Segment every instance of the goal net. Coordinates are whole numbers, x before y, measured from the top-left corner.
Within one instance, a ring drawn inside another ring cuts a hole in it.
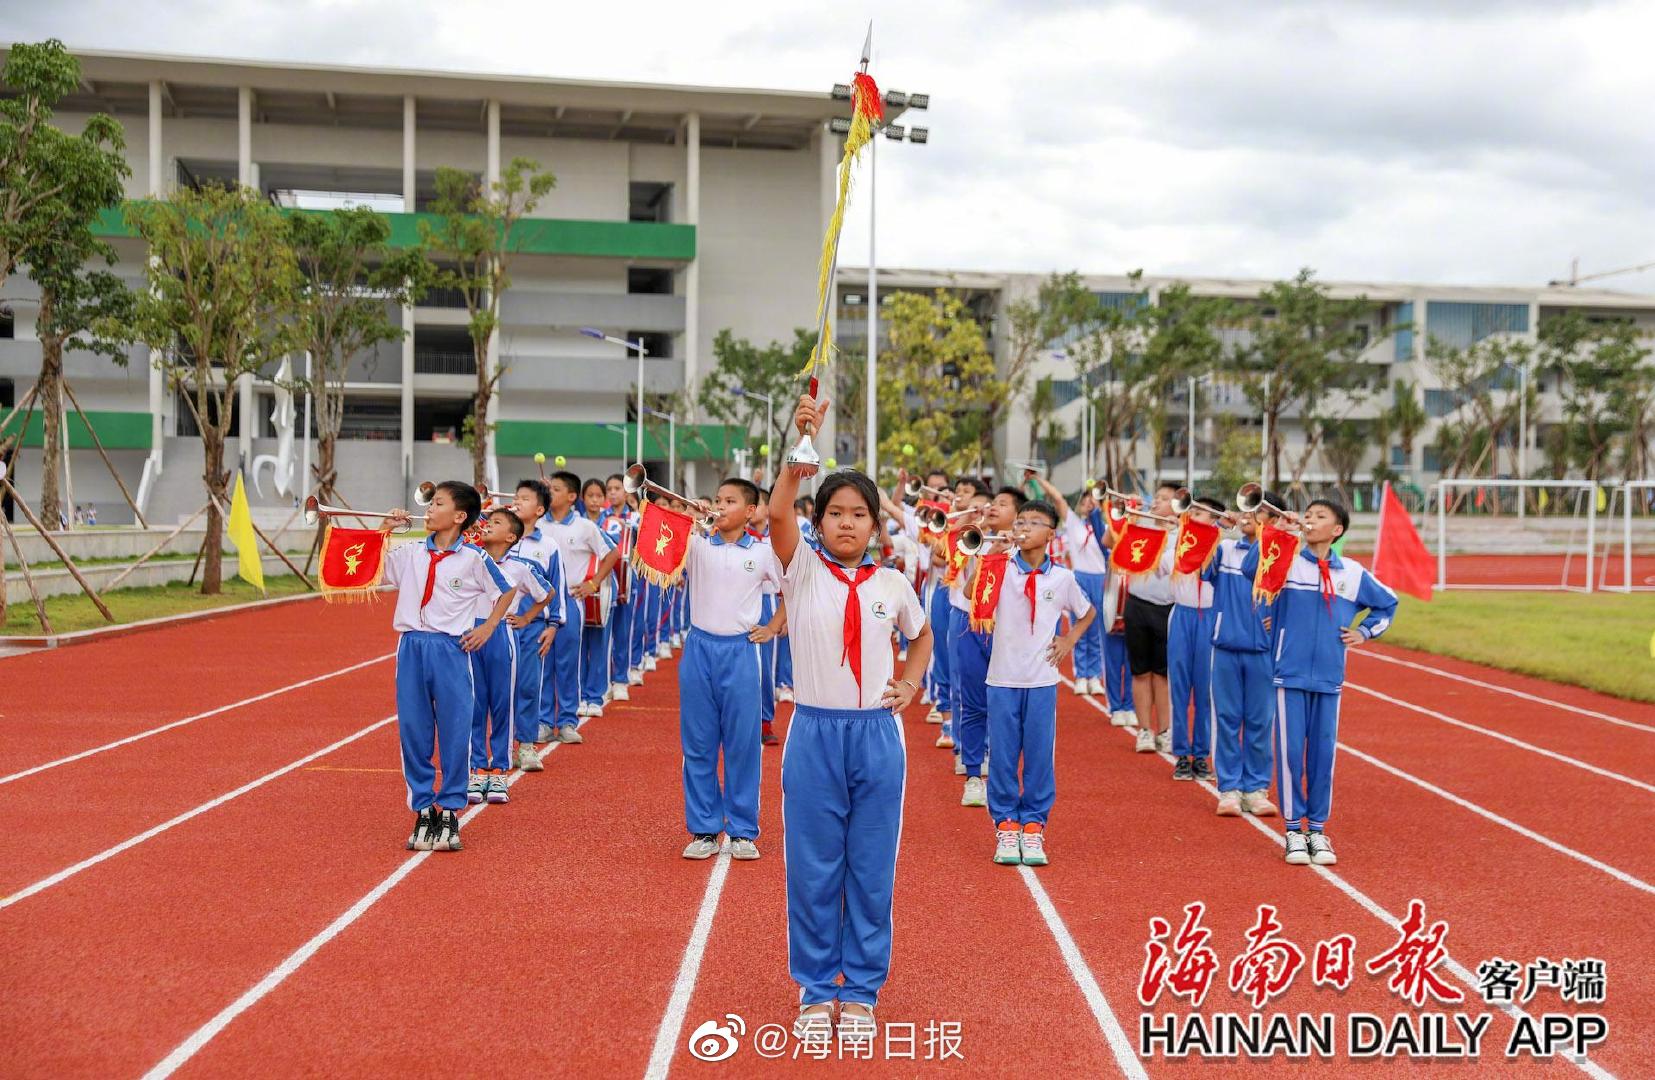
[[[1591,592],[1598,586],[1600,515],[1607,510],[1607,492],[1589,480],[1442,479],[1435,486],[1437,589],[1460,589]]]
[[[1596,564],[1598,568],[1597,587],[1602,590],[1622,592],[1655,591],[1655,481],[1648,478],[1623,482],[1610,493]]]

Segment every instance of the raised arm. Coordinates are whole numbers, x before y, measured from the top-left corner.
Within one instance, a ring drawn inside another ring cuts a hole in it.
[[[801,539],[797,522],[791,512],[771,516],[771,544],[784,570],[790,565]],[[801,396],[795,412],[794,425],[802,436],[807,430],[820,431],[829,403],[826,399],[818,402],[807,394]],[[779,471],[771,497],[772,504],[791,508],[798,495],[800,477],[795,470],[784,465]]]
[[[1053,506],[1057,509],[1060,522],[1069,517],[1071,513],[1071,508],[1062,494],[1045,475],[1036,474],[1035,478],[1039,486]]]

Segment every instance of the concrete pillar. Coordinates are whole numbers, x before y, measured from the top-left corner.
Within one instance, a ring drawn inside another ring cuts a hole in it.
[[[238,183],[249,187],[257,182],[252,161],[251,130],[253,92],[250,87],[243,86],[238,89]],[[243,375],[238,381],[239,436],[238,440],[239,466],[245,469],[251,466],[254,422],[253,408],[254,404],[253,379],[252,375]]]
[[[689,113],[686,119],[686,156],[685,223],[697,227],[697,254],[685,272],[686,318],[684,337],[684,371],[686,392],[693,397],[699,373],[701,337],[699,311],[699,280],[700,248],[704,238],[700,235],[701,125],[699,113]],[[697,467],[695,461],[686,464],[685,481],[688,492],[699,494]]]
[[[405,332],[401,345],[400,421],[401,461],[405,499],[412,486],[412,462],[414,438],[414,328],[413,307],[405,304],[401,311],[401,325]],[[405,95],[403,101],[403,150],[402,165],[403,187],[403,211],[410,214],[416,210],[417,183],[416,168],[416,102],[413,95]]]
[[[163,176],[165,158],[163,152],[162,83],[158,80],[152,80],[149,85],[148,137],[148,171],[146,195],[154,200],[163,197],[167,190]],[[148,398],[152,432],[151,458],[157,471],[161,467],[166,430],[164,420],[166,412],[165,382],[159,365],[160,355],[158,350],[149,349]]]

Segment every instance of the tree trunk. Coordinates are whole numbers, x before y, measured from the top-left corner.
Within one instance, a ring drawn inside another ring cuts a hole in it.
[[[317,459],[317,474],[314,485],[319,501],[326,504],[338,504],[338,495],[333,486],[335,456],[337,436],[337,428],[330,431],[325,422],[318,434]],[[319,550],[327,527],[326,518],[318,517],[313,550]],[[313,478],[306,478],[307,487],[311,485]],[[324,406],[323,413],[325,419],[326,411]]]
[[[64,406],[62,394],[62,338],[53,333],[41,338],[42,362],[38,385],[43,424],[43,454],[40,516],[48,528],[57,528],[61,520],[66,520],[59,484],[62,472],[64,447]],[[40,311],[42,321],[49,325],[51,312],[50,295],[43,292]]]
[[[474,351],[477,374],[477,393],[474,405],[474,416],[471,451],[474,474],[473,483],[480,486],[487,483],[488,412],[493,392],[492,373],[487,369],[488,339],[474,340]]]
[[[228,508],[227,477],[223,466],[227,424],[223,428],[213,425],[204,425],[202,432],[205,465],[203,479],[207,490],[213,499],[207,513],[201,593],[205,595],[216,595],[222,591],[222,550],[225,522],[220,507]],[[232,408],[233,399],[226,395],[225,409]]]

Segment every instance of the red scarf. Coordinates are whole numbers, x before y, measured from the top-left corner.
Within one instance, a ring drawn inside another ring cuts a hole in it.
[[[1050,563],[1049,559],[1026,574],[1024,592],[1030,606],[1030,622],[1031,632],[1034,628],[1036,620],[1036,606],[1038,587],[1038,579],[1046,570]]]
[[[428,567],[428,571],[420,606],[422,610],[432,598],[436,582],[436,575],[438,563],[447,557],[454,554],[457,549],[437,550],[429,550],[430,561]]]
[[[877,564],[866,564],[859,567],[853,576],[823,552],[817,549],[817,555],[834,576],[846,585],[848,590],[844,616],[843,647],[841,667],[848,661],[858,690],[858,703],[860,704],[862,688],[861,608],[857,593],[858,587],[875,574],[878,569]]]
[[[1331,576],[1329,560],[1324,559],[1317,559],[1319,574],[1321,595],[1331,617],[1332,611],[1332,600],[1335,594],[1335,589]]]

